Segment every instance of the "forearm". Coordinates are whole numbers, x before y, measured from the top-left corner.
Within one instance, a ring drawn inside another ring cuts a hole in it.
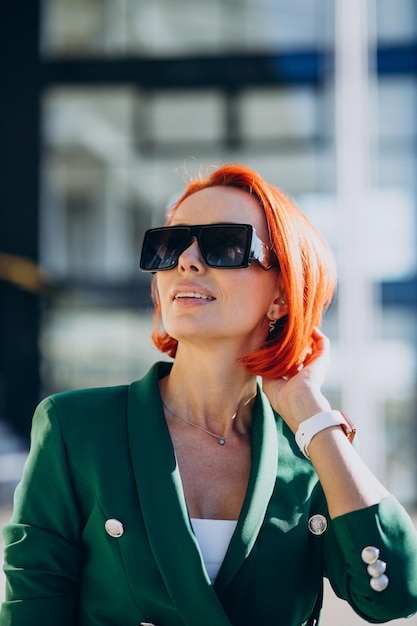
[[[324,491],[328,505],[329,513],[332,518],[378,503],[390,494],[387,490],[374,475],[347,439],[341,428],[336,426],[324,430],[315,435],[311,441],[308,449],[311,460],[315,468]]]
[[[332,518],[378,503],[388,495],[388,491],[377,479],[358,454],[347,438],[340,426],[331,426],[319,431],[308,442],[308,455],[318,475],[326,497],[330,514]],[[272,399],[273,405],[295,435],[302,424],[314,416],[332,410],[328,400],[321,392],[320,387],[308,371],[304,371],[289,381],[278,380],[268,381],[264,386]],[[280,395],[278,400],[272,396],[278,391]]]

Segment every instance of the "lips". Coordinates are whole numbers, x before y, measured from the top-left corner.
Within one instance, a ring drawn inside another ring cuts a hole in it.
[[[211,296],[204,293],[192,291],[186,291],[182,292],[179,292],[174,295],[174,300],[183,299],[199,299],[211,301],[215,299],[215,298]]]

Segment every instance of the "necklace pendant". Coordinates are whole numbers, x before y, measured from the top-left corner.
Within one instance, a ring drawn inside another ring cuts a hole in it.
[[[223,446],[225,444],[225,440],[223,437],[221,439],[220,437],[218,441],[219,445]]]

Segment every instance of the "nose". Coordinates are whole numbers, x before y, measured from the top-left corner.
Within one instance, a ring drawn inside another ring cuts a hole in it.
[[[205,267],[205,263],[203,258],[196,238],[193,237],[187,248],[179,255],[178,262],[178,267],[179,271],[184,271],[191,270],[195,272],[199,272],[204,271]]]

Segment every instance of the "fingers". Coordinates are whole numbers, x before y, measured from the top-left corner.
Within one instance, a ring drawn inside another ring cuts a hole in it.
[[[313,330],[312,335],[312,339],[315,345],[319,348],[327,348],[330,346],[330,342],[328,338],[318,327],[314,327]]]
[[[305,351],[305,358],[301,367],[296,368],[280,379],[274,380],[263,378],[263,389],[275,410],[280,414],[294,432],[303,416],[308,417],[330,406],[321,391],[328,369],[330,344],[329,340],[318,328],[314,328],[311,337],[311,349]]]
[[[330,349],[330,342],[327,336],[323,334],[319,328],[314,327],[312,334],[311,356],[310,360],[314,360],[322,355],[329,355]]]
[[[294,368],[282,379],[289,381],[295,378],[301,381],[307,376],[311,381],[311,377],[317,378],[317,382],[321,385],[327,372],[330,360],[330,342],[327,336],[322,333],[316,326],[311,334],[311,345],[307,348],[301,358],[300,366]]]

